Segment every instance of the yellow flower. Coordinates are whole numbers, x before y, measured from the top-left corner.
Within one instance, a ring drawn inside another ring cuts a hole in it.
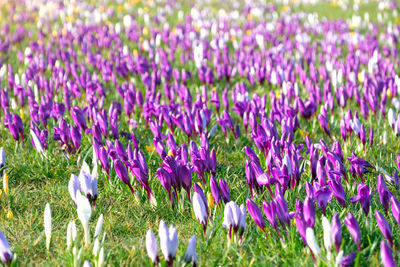
[[[25,116],[24,115],[24,110],[22,107],[20,110],[20,116],[23,121],[24,119]]]
[[[137,57],[138,53],[138,51],[139,50],[135,49],[133,51],[134,56]]]
[[[13,218],[13,212],[10,210],[8,210],[7,213],[6,217],[8,218],[6,219],[10,219]]]
[[[304,137],[308,136],[310,134],[300,129],[300,134]]]
[[[208,192],[207,196],[207,200],[209,209],[211,209],[214,205],[213,197],[212,196],[211,192]]]
[[[358,79],[360,83],[363,83],[364,79],[364,76],[362,72],[359,72],[357,76],[358,76]]]
[[[9,190],[8,179],[7,173],[4,173],[3,178],[3,189],[6,194],[8,194]]]
[[[282,12],[286,12],[289,11],[289,6],[286,6],[286,5],[282,7]]]
[[[3,192],[0,188],[0,198],[2,196]]]
[[[156,149],[154,147],[146,145],[146,149],[150,152],[152,152]]]
[[[146,27],[144,27],[142,31],[143,35],[147,36],[149,32],[148,28]]]
[[[387,97],[391,98],[392,96],[391,90],[389,89],[387,89]]]

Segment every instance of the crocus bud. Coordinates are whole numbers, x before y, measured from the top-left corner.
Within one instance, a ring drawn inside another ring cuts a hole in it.
[[[5,151],[3,147],[1,147],[0,150],[0,169],[2,169],[5,165],[6,158]],[[0,176],[2,173],[2,171],[0,171]]]
[[[88,199],[80,193],[78,191],[76,194],[76,199],[77,211],[78,217],[84,229],[85,242],[86,246],[88,246],[90,242],[89,220],[90,219],[92,210]]]
[[[392,214],[398,224],[400,225],[400,205],[397,200],[393,195],[391,198],[391,208]]]
[[[162,219],[160,222],[159,231],[160,245],[164,258],[171,267],[176,255],[178,243],[178,234],[174,226],[172,225],[168,228],[164,221]]]
[[[314,230],[313,229],[308,227],[306,230],[306,238],[307,244],[313,253],[318,255],[321,254],[321,250],[315,238]]]
[[[322,223],[324,236],[324,245],[326,249],[327,253],[327,257],[329,261],[331,254],[332,241],[331,234],[331,225],[328,219],[324,216],[322,219]]]
[[[385,241],[382,240],[380,244],[380,252],[382,264],[385,267],[395,267],[397,266],[393,256],[391,248],[387,245]]]
[[[103,215],[102,213],[99,217],[96,225],[94,237],[97,238],[95,237],[99,237],[102,231],[103,221]]]
[[[77,233],[76,226],[74,221],[70,221],[67,228],[67,248],[70,249],[72,245],[73,242],[75,242],[75,237],[76,239]]]
[[[355,243],[357,244],[358,250],[361,250],[361,233],[359,225],[356,219],[353,215],[354,214],[349,213],[347,217],[346,215],[345,222],[345,223]]]
[[[189,263],[190,262],[194,265],[192,266],[197,266],[197,262],[196,245],[196,239],[195,235],[193,235],[190,240],[188,244],[186,252],[184,256],[184,258],[185,262]]]
[[[253,200],[249,199],[247,199],[246,202],[247,209],[250,215],[259,228],[261,228],[263,231],[265,227],[265,221],[259,208]]]
[[[221,196],[220,190],[219,186],[217,182],[213,176],[211,176],[210,181],[210,187],[213,198],[216,204],[220,204],[219,203]]]
[[[304,219],[308,226],[309,227],[313,228],[315,223],[315,207],[314,202],[311,198],[307,196],[304,202],[303,211],[303,213]]]
[[[201,223],[203,227],[204,235],[206,231],[207,221],[207,217],[208,217],[205,205],[205,203],[201,196],[196,192],[194,192],[193,197],[193,207],[194,213],[196,217],[197,221]]]
[[[52,223],[51,212],[49,203],[47,203],[45,207],[44,216],[44,227],[46,239],[46,247],[48,251],[50,247],[51,237],[52,227]]]
[[[331,229],[331,237],[335,245],[337,253],[338,251],[339,253],[340,245],[341,247],[342,238],[341,234],[342,228],[340,221],[339,214],[337,213],[335,213],[332,218]]]
[[[2,232],[0,232],[0,258],[1,260],[4,264],[9,266],[11,263],[13,259],[13,254],[10,247],[8,242]]]
[[[220,185],[222,200],[223,198],[224,203],[226,203],[230,201],[230,193],[229,188],[227,183],[224,179],[220,179],[219,183]]]
[[[388,240],[391,245],[393,245],[393,240],[392,229],[389,224],[381,213],[377,210],[375,210],[375,215],[378,226],[383,236]]]
[[[146,249],[149,257],[152,261],[155,267],[157,265],[159,261],[158,248],[157,242],[151,230],[148,230],[147,234],[146,235]]]

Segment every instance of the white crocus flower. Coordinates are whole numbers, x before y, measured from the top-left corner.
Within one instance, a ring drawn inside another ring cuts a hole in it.
[[[152,261],[155,266],[157,265],[159,261],[158,248],[157,242],[154,235],[151,230],[148,230],[147,234],[146,235],[146,249],[149,257]]]
[[[84,229],[85,241],[85,245],[89,245],[90,241],[89,220],[90,219],[92,210],[88,199],[79,192],[76,192],[76,199],[77,211],[78,217],[81,222]]]
[[[48,251],[50,247],[51,238],[52,226],[52,224],[51,211],[49,203],[47,203],[45,207],[44,216],[44,228],[46,239],[46,247]]]
[[[186,252],[184,256],[184,260],[187,262],[190,262],[194,265],[192,266],[197,266],[197,262],[196,245],[196,239],[195,235],[193,235],[190,240],[188,245],[187,248]]]

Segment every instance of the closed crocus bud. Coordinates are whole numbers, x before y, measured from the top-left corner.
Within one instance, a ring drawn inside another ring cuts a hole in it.
[[[232,235],[231,235],[233,227],[234,227],[234,223],[232,206],[229,204],[232,202],[229,202],[226,206],[225,204],[224,215],[224,219],[222,225],[222,226],[228,230],[228,238],[231,239]]]
[[[103,215],[102,213],[99,217],[96,225],[94,237],[97,238],[95,237],[99,237],[102,231],[103,221]]]
[[[393,195],[390,200],[392,214],[398,224],[400,225],[400,205],[396,198]]]
[[[357,244],[358,250],[361,250],[361,233],[359,225],[356,219],[353,215],[354,214],[349,213],[347,217],[346,215],[345,222],[345,223],[355,243]]]
[[[147,234],[146,235],[146,249],[149,257],[152,261],[154,265],[154,266],[158,265],[159,259],[158,251],[158,247],[157,242],[154,235],[151,230],[148,230]]]
[[[160,244],[161,250],[165,259],[169,266],[172,266],[174,260],[176,256],[177,249],[178,243],[178,234],[174,226],[172,225],[168,228],[164,221],[162,220],[160,221],[159,232]]]
[[[327,256],[328,260],[330,259],[331,255],[332,240],[331,235],[331,225],[328,219],[324,216],[322,219],[322,223],[324,236],[324,245],[327,252]]]
[[[305,222],[307,223],[308,227],[313,228],[315,223],[315,208],[314,201],[310,198],[307,196],[304,202],[303,210],[303,214]]]
[[[264,232],[265,225],[265,221],[262,215],[261,211],[254,201],[250,199],[247,199],[246,202],[246,206],[249,213],[252,218],[258,227],[262,229]]]
[[[197,266],[197,262],[196,245],[196,239],[195,235],[193,235],[190,240],[188,244],[187,249],[185,253],[184,258],[185,262],[194,264],[193,265],[193,266]]]
[[[98,263],[97,267],[98,266],[99,267],[104,267],[106,263],[105,262],[104,247],[101,247],[99,254]]]
[[[44,149],[41,142],[39,138],[33,130],[31,129],[30,131],[32,140],[34,145],[34,147],[39,153],[45,157],[46,157],[46,155],[44,151]],[[1,165],[1,152],[0,155],[0,170],[2,166]],[[4,156],[4,162],[5,160],[5,154]],[[4,154],[4,149],[3,152]],[[0,172],[1,174],[1,170]]]
[[[382,265],[385,267],[395,267],[397,266],[392,253],[392,249],[387,245],[385,241],[382,240],[380,244],[380,253]]]
[[[238,231],[240,240],[241,240],[244,232],[246,228],[246,218],[247,214],[246,209],[244,205],[245,204],[241,204],[240,209],[240,214],[239,227]]]
[[[352,252],[348,254],[348,255],[341,258],[340,265],[341,266],[345,267],[346,266],[351,266],[353,263],[357,254],[355,253],[357,252]]]
[[[224,179],[220,179],[219,184],[220,184],[221,196],[225,204],[226,203],[230,201],[230,193],[229,188],[227,183]]]
[[[119,160],[118,158],[113,161],[114,163],[114,167],[118,177],[119,177],[121,181],[127,185],[130,189],[132,193],[133,196],[134,194],[134,190],[132,186],[131,185],[129,175],[127,170],[125,166],[120,159]]]
[[[364,125],[362,125],[360,131],[359,135],[360,139],[360,140],[365,148],[366,140],[366,134]]]
[[[44,227],[46,239],[46,245],[47,251],[50,247],[51,238],[52,226],[52,220],[50,206],[48,202],[45,207],[44,216]]]
[[[10,247],[8,242],[2,232],[0,232],[0,258],[3,263],[9,267],[13,259],[13,254]]]
[[[213,198],[216,204],[219,204],[221,196],[220,190],[219,186],[217,182],[213,176],[211,176],[210,181],[210,187]]]
[[[75,241],[77,235],[77,231],[75,222],[74,221],[70,221],[67,228],[67,239],[66,237],[67,243],[67,248],[70,249],[72,245]]]
[[[81,133],[77,127],[70,126],[70,135],[72,142],[76,149],[80,149],[79,148],[81,144]]]
[[[383,236],[388,240],[391,245],[393,245],[393,239],[392,230],[389,224],[386,220],[384,216],[377,210],[375,210],[375,215],[378,226]]]
[[[5,151],[3,147],[1,147],[0,150],[0,168],[4,167],[5,165],[6,158]]]
[[[78,191],[76,194],[76,199],[77,211],[78,217],[84,229],[85,241],[86,246],[88,246],[90,242],[90,241],[89,220],[91,216],[92,210],[88,199],[80,193]]]
[[[331,237],[333,242],[334,242],[336,249],[337,252],[339,252],[342,241],[342,234],[341,236],[342,227],[340,221],[339,214],[337,213],[335,213],[332,218],[331,227]]]
[[[83,266],[84,267],[92,267],[92,264],[87,260],[85,260]]]
[[[318,255],[321,254],[321,250],[315,238],[314,230],[313,229],[308,227],[306,230],[306,238],[307,244],[313,253]]]
[[[68,186],[68,190],[71,197],[75,205],[76,205],[76,194],[77,192],[81,192],[80,183],[79,179],[78,178],[75,174],[71,174],[71,177]]]
[[[71,116],[76,125],[82,130],[86,130],[87,126],[86,127],[86,122],[84,113],[78,106],[74,106],[71,111]]]
[[[196,192],[194,192],[193,197],[193,207],[194,213],[196,217],[197,221],[201,223],[203,227],[203,231],[204,235],[206,233],[207,219],[208,216],[204,201],[200,195]]]

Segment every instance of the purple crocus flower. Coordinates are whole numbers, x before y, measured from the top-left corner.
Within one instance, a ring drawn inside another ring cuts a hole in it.
[[[119,158],[113,160],[115,170],[120,180],[128,186],[132,193],[133,196],[134,194],[134,190],[130,182],[130,180],[128,172],[125,166]]]
[[[328,182],[328,184],[331,189],[333,194],[336,198],[340,205],[344,208],[346,207],[345,194],[344,188],[343,187],[341,183],[334,179],[330,179]]]
[[[385,211],[385,214],[387,214],[388,207],[389,205],[389,201],[390,197],[392,194],[387,190],[385,181],[384,180],[382,175],[381,174],[378,176],[377,185],[377,189],[379,196],[380,201]]]
[[[377,223],[378,226],[382,234],[389,242],[393,247],[393,239],[392,230],[389,224],[386,220],[384,216],[377,210],[375,210],[375,215]]]
[[[217,205],[219,204],[221,198],[221,194],[219,186],[217,182],[213,176],[211,176],[210,181],[210,187],[212,195],[214,200]]]
[[[357,195],[354,196],[349,199],[351,201],[350,202],[354,203],[358,201],[360,202],[362,209],[366,217],[368,216],[370,205],[370,200],[371,196],[368,185],[362,184],[358,184],[357,189]]]
[[[265,221],[262,215],[261,211],[254,201],[250,199],[247,199],[246,202],[246,206],[249,213],[252,218],[258,227],[265,231]]]
[[[307,223],[307,227],[314,228],[315,220],[315,207],[314,202],[311,198],[307,196],[304,202],[303,210],[303,214],[305,222]]]
[[[392,196],[390,200],[391,206],[391,208],[392,214],[398,224],[400,225],[400,205],[395,196]]]
[[[345,255],[340,262],[340,266],[343,267],[349,266],[352,265],[355,259],[357,254],[355,253],[357,252],[353,252],[349,253],[346,257]]]
[[[380,244],[380,252],[382,264],[385,267],[395,267],[397,266],[392,253],[392,249],[388,246],[384,240],[382,240]]]
[[[342,241],[342,236],[341,231],[342,233],[342,227],[340,221],[339,214],[337,213],[335,213],[332,218],[331,227],[331,237],[335,245],[337,253],[338,252],[339,252]]]
[[[315,199],[323,214],[325,215],[326,213],[326,209],[328,201],[330,201],[332,194],[332,193],[328,186],[324,186],[315,191]]]
[[[2,262],[8,266],[10,266],[11,263],[13,259],[13,254],[10,247],[8,242],[2,232],[0,232],[0,258]]]
[[[361,233],[359,225],[356,219],[353,215],[354,214],[349,213],[344,220],[347,227],[354,241],[357,245],[358,250],[361,250]]]
[[[221,194],[222,200],[225,202],[223,203],[228,203],[230,200],[230,194],[229,187],[227,183],[224,179],[220,179],[219,181]]]

